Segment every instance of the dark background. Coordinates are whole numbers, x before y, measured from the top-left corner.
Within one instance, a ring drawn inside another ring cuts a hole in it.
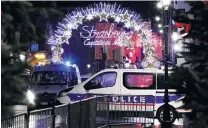
[[[81,71],[82,72],[86,71],[86,65],[93,62],[94,54],[93,48],[89,48],[89,47],[84,45],[83,43],[83,39],[81,39],[79,34],[81,30],[77,29],[79,30],[73,30],[72,35],[72,36],[69,40],[70,44],[69,45],[65,44],[63,44],[64,51],[63,56],[64,60],[67,60],[78,65]],[[122,7],[135,12],[140,15],[143,20],[148,21],[152,21],[152,27],[153,31],[156,31],[154,17],[159,13],[156,8],[156,2],[152,1],[136,1],[126,2],[122,1],[117,1],[115,2],[104,2],[107,3],[121,5]],[[67,14],[79,7],[84,8],[95,3],[99,3],[100,2],[90,1],[59,1],[61,2],[56,2],[57,8],[57,9],[61,11],[65,14]],[[46,28],[46,32],[47,30],[47,23],[52,24],[54,30],[55,29],[58,22],[62,21],[62,20],[65,16],[64,14],[63,16],[57,17],[53,17],[47,21],[41,21],[41,19],[36,19],[37,24],[42,28]],[[46,8],[52,6],[53,3],[48,1],[44,2],[37,1],[32,3],[37,7],[42,7]],[[45,49],[46,45],[45,46],[45,42],[38,42],[40,45],[40,49]],[[96,21],[92,21],[91,24],[97,23],[96,22]],[[90,22],[88,23],[83,23],[86,24],[90,24]]]

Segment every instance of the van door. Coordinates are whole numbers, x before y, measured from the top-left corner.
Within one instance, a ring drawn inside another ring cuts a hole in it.
[[[152,106],[155,102],[154,101],[154,97],[156,93],[156,74],[154,73],[136,72],[124,72],[123,75],[123,80],[122,85],[120,91],[121,89],[121,94],[125,96],[124,97],[128,96],[129,98],[129,95],[131,100],[127,102],[134,103],[139,103],[143,102],[152,104]],[[138,100],[133,100],[133,99],[137,99]]]
[[[116,94],[114,93],[118,94],[118,87],[116,86],[117,78],[118,74],[115,72],[104,72],[96,76],[86,83],[84,86],[85,89],[88,94],[103,95],[105,95]]]

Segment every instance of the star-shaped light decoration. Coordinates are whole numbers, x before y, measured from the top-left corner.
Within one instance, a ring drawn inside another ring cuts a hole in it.
[[[121,22],[121,17],[119,16],[117,16],[116,15],[115,20],[117,23]]]
[[[131,27],[131,23],[130,22],[126,22],[125,25],[126,28],[130,28]]]
[[[134,22],[133,25],[133,26],[136,32],[137,31],[138,32],[141,28],[141,26]]]
[[[60,38],[62,38],[62,42],[64,42],[68,44],[69,44],[68,39],[71,38],[72,34],[72,32],[70,31],[65,31],[62,37]]]
[[[130,22],[130,20],[132,16],[132,15],[128,13],[128,10],[126,10],[124,14],[121,14],[122,20],[124,22]]]
[[[93,19],[93,15],[92,14],[88,14],[86,17],[86,19],[90,21],[91,20]]]
[[[78,11],[77,15],[74,16],[74,19],[76,23],[82,24],[84,16],[80,13]]]
[[[116,16],[115,12],[111,12],[109,16],[110,17],[114,19],[116,19],[117,14]]]
[[[56,44],[57,46],[63,44],[62,39],[62,37],[58,37],[56,40]]]
[[[67,24],[67,28],[68,30],[77,29],[78,28],[78,24],[79,23],[75,22],[75,20],[71,21],[71,22]]]
[[[68,40],[67,35],[66,37],[65,35],[61,37],[61,39],[63,43],[67,43],[68,45]]]
[[[143,41],[145,41],[146,43],[147,38],[145,34],[143,33],[141,36]]]
[[[104,20],[104,21],[108,22],[108,16],[110,16],[103,11],[98,15],[100,19],[100,22]]]
[[[69,29],[73,29],[74,28],[74,24],[70,23],[68,24],[67,25],[68,30]]]

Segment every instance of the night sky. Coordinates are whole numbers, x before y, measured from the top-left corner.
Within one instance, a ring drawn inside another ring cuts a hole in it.
[[[88,63],[92,63],[93,53],[92,48],[88,48],[90,47],[84,45],[83,42],[83,41],[80,37],[79,33],[80,33],[79,29],[77,30],[73,30],[72,35],[72,36],[69,41],[70,43],[69,45],[65,44],[63,44],[64,51],[65,51],[63,55],[64,60],[68,60],[73,63],[76,63],[79,67],[82,73],[86,68],[86,66]],[[121,1],[123,2],[115,1],[117,2],[107,2],[105,3],[110,3],[115,4],[113,3],[119,4],[124,8],[126,8],[137,13],[141,15],[141,18],[145,20],[149,20],[154,21],[154,16],[155,17],[157,12],[156,9],[156,2],[152,1],[143,1],[125,2]],[[69,13],[78,7],[86,7],[95,3],[99,3],[98,2],[88,1],[63,1],[59,2],[56,2],[57,6],[57,9],[59,9],[65,13],[65,14]],[[38,1],[40,2],[34,2],[35,6],[44,7],[50,6],[51,2],[42,2]],[[62,19],[58,19],[55,17],[52,19],[50,19],[49,23],[51,23],[55,29],[56,24]],[[154,28],[154,22],[152,24],[152,28]]]

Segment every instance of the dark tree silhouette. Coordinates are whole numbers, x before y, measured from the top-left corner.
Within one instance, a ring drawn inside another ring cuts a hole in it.
[[[32,2],[25,2],[2,2],[1,15],[1,51],[1,81],[2,79],[1,86],[1,106],[2,118],[6,118],[14,113],[7,107],[15,104],[23,103],[24,99],[24,95],[23,90],[25,87],[25,82],[20,76],[28,66],[26,61],[21,61],[19,57],[21,53],[26,51],[29,47],[29,45],[32,41],[36,41],[39,43],[45,43],[46,39],[45,32],[45,28],[40,28],[36,21],[37,16],[40,19],[47,21],[52,17],[57,17],[62,15],[62,13],[56,9],[55,3],[51,1],[51,6],[46,8],[35,7]]]
[[[181,67],[176,67],[174,75],[173,73],[173,78],[175,82],[174,85],[179,86],[183,85],[183,89],[178,90],[181,94],[181,91],[186,94],[184,101],[185,105],[184,107],[188,108],[193,109],[193,111],[188,117],[190,122],[185,122],[188,123],[192,128],[198,127],[203,128],[208,126],[208,70],[208,16],[208,6],[203,3],[204,2],[198,1],[193,1],[191,2],[187,2],[192,6],[190,11],[184,14],[184,13],[179,15],[175,17],[175,20],[178,21],[185,23],[190,23],[191,27],[191,28],[188,34],[185,38],[185,39],[189,38],[193,38],[193,42],[184,42],[184,48],[188,50],[189,51],[183,52],[182,51],[182,55],[185,57],[186,61]],[[190,15],[194,16],[194,18],[189,20],[188,15]]]

